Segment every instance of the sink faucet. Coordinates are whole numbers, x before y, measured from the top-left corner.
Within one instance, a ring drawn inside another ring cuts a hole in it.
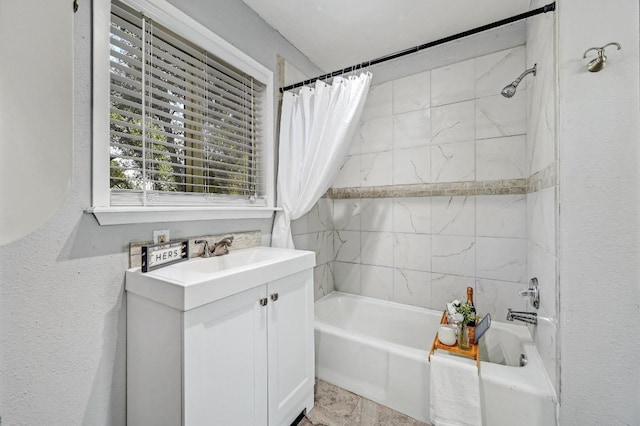
[[[229,236],[224,238],[218,242],[213,245],[211,249],[207,240],[196,240],[194,244],[203,244],[203,250],[200,256],[206,258],[213,256],[219,256],[224,255],[229,253],[228,247],[232,245],[234,238],[233,236]]]
[[[210,257],[211,253],[208,242],[207,240],[197,240],[196,239],[195,244],[204,244],[203,249],[203,253],[202,251],[201,257],[207,258]]]
[[[232,245],[234,238],[233,236],[229,236],[224,238],[218,242],[214,244],[214,248],[211,251],[214,256],[218,256],[225,255],[229,253],[229,251],[228,247]]]
[[[516,320],[526,322],[537,326],[537,312],[513,311],[509,307],[506,318],[508,321],[512,321]]]

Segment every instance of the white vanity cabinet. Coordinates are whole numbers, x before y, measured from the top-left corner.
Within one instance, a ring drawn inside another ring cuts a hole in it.
[[[219,425],[290,425],[304,407],[312,407],[314,376],[313,297],[312,270],[298,273],[267,284],[186,312],[184,322],[184,387],[185,425],[209,425],[206,420],[216,418]]]
[[[147,279],[161,274],[160,270],[145,274],[131,271],[127,272],[127,349],[128,425],[211,425],[232,426],[267,425],[271,426],[290,425],[303,410],[309,411],[313,406],[314,367],[313,304],[313,270],[306,258],[305,268],[297,272],[283,271],[284,275],[272,280],[273,274],[260,274],[267,281],[227,296],[185,310],[140,295],[147,288],[152,288]],[[190,304],[188,295],[183,295],[181,305]],[[166,295],[155,294],[155,299],[167,299]],[[206,287],[193,294],[206,293]]]
[[[269,425],[290,425],[305,407],[309,412],[313,406],[313,394],[315,378],[315,356],[313,320],[314,320],[313,269],[278,280],[268,285],[268,330],[268,369]],[[304,280],[305,286],[299,285]]]
[[[267,370],[268,366],[267,349],[267,309],[258,302],[266,296],[266,285],[191,310],[184,314],[184,425],[218,424],[223,425],[267,425]]]

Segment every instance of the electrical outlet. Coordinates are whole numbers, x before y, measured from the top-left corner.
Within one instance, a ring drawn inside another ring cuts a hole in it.
[[[162,243],[164,243],[170,241],[170,231],[168,230],[156,230],[158,231],[153,231],[153,240],[155,244]]]

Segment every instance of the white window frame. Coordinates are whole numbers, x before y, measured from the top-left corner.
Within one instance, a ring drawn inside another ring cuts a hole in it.
[[[264,148],[264,174],[262,178],[266,189],[266,206],[249,207],[245,206],[186,206],[111,206],[109,179],[110,138],[109,115],[110,81],[109,47],[111,12],[111,0],[94,0],[93,5],[94,20],[93,27],[93,100],[92,207],[86,211],[94,214],[100,225],[218,219],[247,219],[270,218],[276,209],[275,204],[274,118],[274,91],[273,72],[254,60],[172,5],[163,0],[120,0],[146,16],[208,51],[243,72],[248,74],[265,85],[262,109],[264,116],[263,144]]]

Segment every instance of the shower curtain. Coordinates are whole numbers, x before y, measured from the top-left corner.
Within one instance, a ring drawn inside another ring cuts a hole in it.
[[[278,205],[283,211],[277,211],[272,236],[272,247],[294,248],[290,222],[307,213],[328,189],[343,163],[362,115],[372,76],[369,72],[358,76],[336,77],[330,86],[317,80],[315,87],[303,87],[297,95],[286,91],[283,97],[279,146],[279,159],[277,185],[278,193]]]

